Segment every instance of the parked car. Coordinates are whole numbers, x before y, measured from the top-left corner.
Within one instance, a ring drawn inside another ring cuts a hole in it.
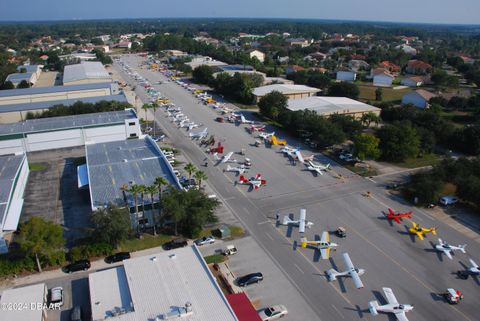
[[[201,238],[194,241],[194,243],[198,246],[200,246],[208,244],[213,244],[215,242],[215,238],[212,236],[207,236],[202,238]]]
[[[235,246],[233,245],[227,245],[225,249],[223,250],[223,254],[226,256],[233,255],[237,253],[237,250]]]
[[[336,231],[336,235],[341,238],[345,238],[347,236],[346,231],[347,230],[343,227],[338,227]]]
[[[64,269],[66,273],[70,273],[83,270],[85,271],[89,269],[91,265],[89,260],[78,260],[80,261],[76,261],[64,267]]]
[[[105,258],[105,262],[110,264],[113,263],[122,261],[131,257],[129,252],[120,252],[112,255],[108,256]]]
[[[166,250],[170,250],[183,247],[186,247],[188,244],[186,240],[182,238],[178,238],[164,244],[165,251]]]
[[[450,196],[444,196],[440,198],[439,203],[444,206],[452,205],[458,202],[458,198],[454,196]]]
[[[237,279],[237,284],[242,287],[249,285],[253,283],[258,283],[263,280],[263,274],[259,272],[255,273],[252,273],[244,276]]]
[[[274,306],[265,308],[258,313],[260,317],[263,321],[267,321],[274,320],[281,318],[287,315],[289,313],[288,312],[285,306],[281,305],[276,305]]]
[[[74,306],[72,310],[71,311],[70,317],[70,321],[83,321],[84,317],[83,311],[81,307],[82,306]]]
[[[62,306],[64,302],[63,301],[63,288],[61,287],[55,287],[50,290],[49,300],[50,304],[53,304],[57,306]]]

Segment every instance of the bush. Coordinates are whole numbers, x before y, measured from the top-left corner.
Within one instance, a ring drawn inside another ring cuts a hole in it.
[[[66,260],[65,253],[64,251],[58,251],[51,253],[47,256],[42,256],[40,260],[43,267],[44,266],[59,266],[64,264]]]
[[[21,273],[27,271],[36,271],[36,264],[34,259],[28,257],[19,259],[12,259],[7,256],[0,258],[0,276],[7,276]]]
[[[95,243],[91,244],[76,246],[71,249],[68,254],[68,259],[72,262],[83,259],[87,259],[96,257],[107,256],[113,253],[114,249],[111,245],[104,243]]]

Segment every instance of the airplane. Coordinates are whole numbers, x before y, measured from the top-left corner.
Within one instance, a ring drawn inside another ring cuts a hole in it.
[[[259,134],[258,137],[262,139],[267,140],[272,136],[276,133],[275,132],[267,133],[263,132]]]
[[[249,120],[246,119],[243,114],[238,115],[240,116],[240,123],[243,124],[255,124],[255,121]],[[232,114],[233,116],[233,113]]]
[[[300,216],[298,220],[293,220],[287,215],[284,216],[282,221],[280,223],[287,226],[290,225],[297,226],[299,227],[299,231],[300,233],[304,233],[305,231],[305,227],[310,228],[314,225],[314,223],[306,220],[306,209],[301,209],[300,212]]]
[[[232,152],[230,152],[223,156],[223,157],[221,161],[221,163],[232,162],[236,163],[237,161],[233,159],[231,159],[231,158],[234,153]]]
[[[469,261],[471,265],[465,272],[469,274],[470,275],[476,275],[476,276],[480,275],[480,268],[473,259],[469,259]]]
[[[466,245],[467,244],[455,246],[451,245],[439,238],[438,240],[438,244],[434,246],[436,250],[444,253],[448,258],[452,260],[452,253],[456,250],[458,250],[464,253],[466,253],[465,249]]]
[[[350,258],[348,253],[343,253],[343,258],[345,265],[347,269],[346,271],[340,272],[334,269],[333,268],[327,271],[327,276],[329,281],[335,281],[337,277],[351,277],[357,289],[363,288],[364,287],[363,283],[360,278],[360,276],[364,274],[366,270],[362,269],[355,268]]]
[[[260,173],[257,173],[256,176],[252,177],[249,179],[246,178],[242,175],[240,176],[239,181],[240,184],[244,184],[252,186],[254,190],[258,190],[261,186],[263,186],[267,184],[266,180],[262,179],[262,177]]]
[[[189,131],[193,129],[194,128],[198,128],[199,126],[199,125],[192,122],[193,123],[190,123],[187,130]]]
[[[393,313],[397,319],[397,320],[402,321],[408,321],[407,316],[406,318],[406,313],[413,310],[413,305],[405,304],[399,304],[391,288],[382,288],[388,303],[384,305],[380,306],[376,300],[369,302],[369,307],[370,313],[374,316],[378,315],[378,312]]]
[[[322,259],[328,259],[330,256],[330,250],[333,248],[338,246],[338,244],[330,242],[330,238],[329,233],[330,232],[324,231],[320,240],[318,241],[309,241],[305,238],[301,238],[301,248],[305,248],[309,245],[320,251],[320,252]]]
[[[306,165],[308,170],[316,172],[318,174],[323,175],[323,171],[326,171],[330,169],[330,164],[325,165],[317,164],[316,164],[309,160],[308,163],[308,165]]]
[[[252,134],[257,131],[260,132],[261,132],[265,131],[266,125],[250,125],[252,126],[248,127],[248,131]]]
[[[208,153],[223,154],[224,150],[224,146],[220,143],[222,142],[218,142],[218,143],[217,147],[212,147],[207,150]]]
[[[227,172],[235,172],[239,174],[243,174],[247,172],[248,172],[248,168],[244,165],[240,165],[240,167],[232,167],[229,165],[227,165],[227,168],[222,171]]]
[[[271,136],[270,144],[273,145],[280,145],[285,146],[287,144],[286,140],[281,140],[279,139],[274,135]]]
[[[402,218],[406,217],[410,219],[411,219],[412,213],[412,211],[408,212],[400,213],[395,213],[392,208],[388,208],[388,212],[386,215],[387,218],[393,220],[398,224],[400,224],[402,219]]]
[[[189,133],[189,137],[195,139],[201,139],[205,138],[208,134],[208,128],[205,128],[205,129],[199,132],[195,133]]]
[[[301,163],[305,163],[305,161],[313,161],[314,157],[314,155],[313,154],[309,156],[306,157],[301,154],[300,149],[297,149],[295,152],[296,160],[300,161]]]
[[[421,227],[418,223],[412,221],[412,227],[408,230],[409,232],[410,233],[418,236],[420,240],[423,240],[424,239],[424,235],[428,233],[433,233],[431,234],[436,235],[436,228],[425,228]]]

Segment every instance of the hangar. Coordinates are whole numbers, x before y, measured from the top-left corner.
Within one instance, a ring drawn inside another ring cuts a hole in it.
[[[346,97],[338,97],[316,96],[301,99],[289,100],[287,108],[292,111],[304,110],[306,109],[311,110],[322,116],[329,116],[335,114],[349,115],[359,119],[364,114],[370,112],[379,116],[381,109]]]
[[[112,81],[111,77],[101,62],[95,61],[83,61],[79,64],[69,65],[65,66],[64,70],[63,79],[63,85],[65,86],[82,84],[86,84],[108,82]]]

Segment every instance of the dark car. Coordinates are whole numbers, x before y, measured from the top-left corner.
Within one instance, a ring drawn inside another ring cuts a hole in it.
[[[186,247],[188,244],[186,240],[182,238],[178,238],[180,239],[175,239],[171,241],[164,244],[164,246],[165,250],[169,250],[184,247]]]
[[[252,273],[239,278],[237,280],[238,285],[243,287],[253,283],[257,283],[263,280],[263,274],[259,272],[255,273]]]
[[[122,261],[130,258],[130,253],[128,252],[118,252],[120,253],[116,253],[105,258],[105,262],[110,264],[113,263]]]
[[[91,265],[89,260],[78,260],[80,261],[76,261],[64,267],[64,271],[67,273],[71,273],[73,272],[80,271],[84,270],[85,271],[89,269]]]

